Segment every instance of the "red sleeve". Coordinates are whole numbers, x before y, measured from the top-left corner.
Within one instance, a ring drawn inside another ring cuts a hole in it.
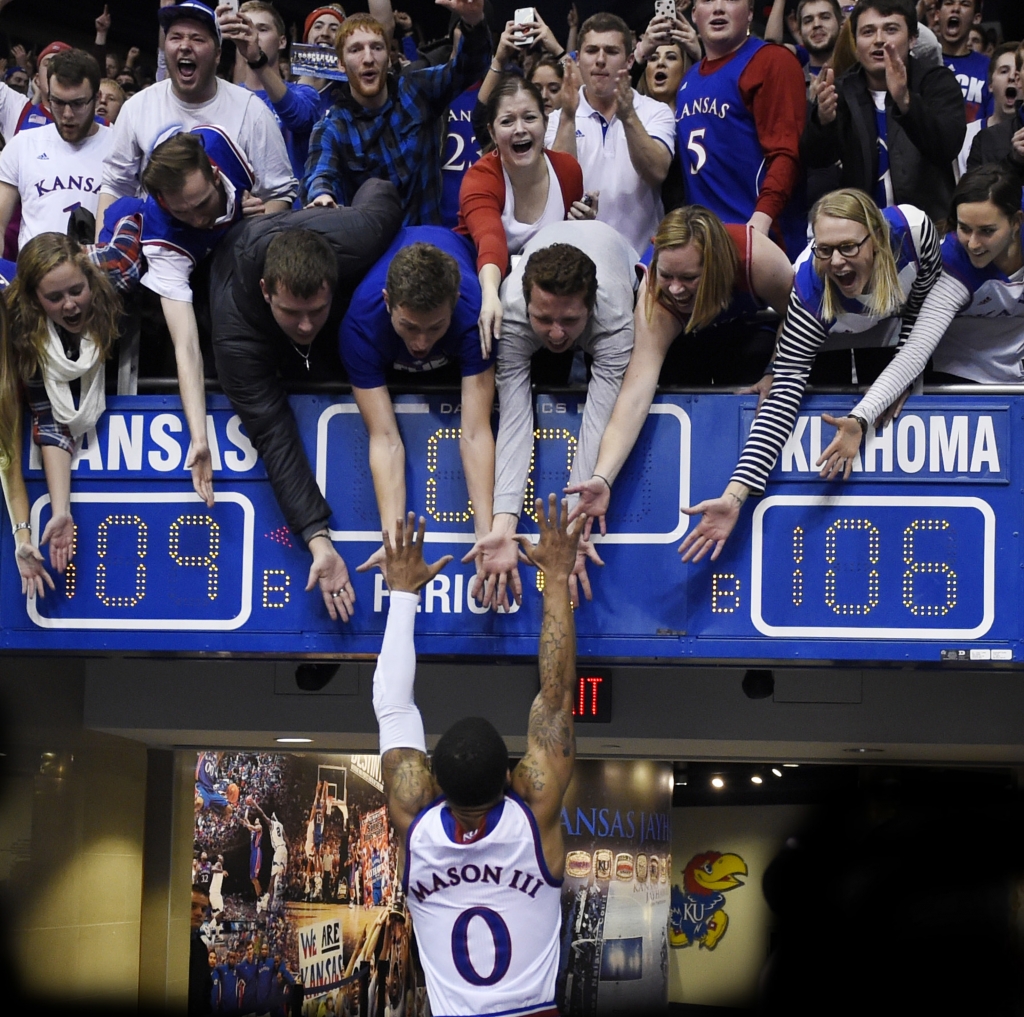
[[[583,196],[583,183],[582,170],[576,158],[568,154],[549,150],[544,151],[550,160],[560,186],[566,217],[574,201],[581,200]]]
[[[506,237],[501,217],[505,201],[505,186],[499,157],[496,151],[483,156],[467,170],[460,189],[459,214],[456,232],[471,237],[477,249],[477,271],[487,264],[497,265],[503,278],[508,271],[509,259]]]
[[[806,86],[798,59],[784,46],[768,44],[759,49],[740,76],[739,87],[744,103],[753,114],[759,141],[765,157],[766,169],[756,208],[776,220],[780,216],[798,181],[800,172],[799,145],[806,118]]]
[[[751,271],[751,263],[753,247],[750,235],[753,228],[744,222],[743,224],[723,224],[725,229],[733,244],[738,260],[738,270],[734,288],[738,292],[754,294]]]

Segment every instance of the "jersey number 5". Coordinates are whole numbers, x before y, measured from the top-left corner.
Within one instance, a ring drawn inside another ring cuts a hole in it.
[[[696,157],[696,162],[690,166],[690,175],[696,175],[707,161],[707,152],[705,146],[701,142],[706,132],[706,127],[692,130],[687,143],[687,150],[694,153]]]
[[[491,986],[500,981],[508,971],[512,955],[512,945],[509,930],[500,915],[491,909],[477,906],[464,911],[455,922],[452,929],[451,942],[454,965],[461,977],[474,986]],[[475,917],[483,920],[491,933],[494,949],[493,969],[488,975],[481,975],[474,967],[469,949],[469,926]]]

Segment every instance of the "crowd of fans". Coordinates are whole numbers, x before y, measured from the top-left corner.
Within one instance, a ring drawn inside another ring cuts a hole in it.
[[[70,496],[72,455],[104,412],[108,364],[126,335],[141,332],[142,360],[174,353],[195,491],[212,506],[215,487],[205,416],[205,379],[216,376],[263,461],[285,520],[311,552],[309,589],[318,586],[329,616],[347,621],[356,607],[347,567],[329,538],[329,507],[306,458],[286,393],[305,382],[348,381],[370,436],[370,464],[384,530],[407,511],[404,451],[388,389],[398,382],[462,387],[461,451],[476,531],[474,596],[495,609],[520,596],[515,535],[527,487],[533,430],[530,384],[587,384],[588,396],[568,489],[574,512],[605,529],[611,492],[659,385],[748,386],[762,398],[759,414],[726,492],[687,511],[702,516],[681,547],[684,562],[719,553],[747,496],[761,492],[809,383],[871,386],[820,458],[824,477],[848,477],[861,440],[888,422],[917,382],[1014,383],[1024,381],[1022,46],[982,19],[981,0],[775,0],[759,37],[752,0],[677,0],[638,31],[608,11],[549,24],[537,8],[489,26],[483,0],[436,0],[451,12],[447,36],[433,43],[388,0],[369,0],[369,13],[347,15],[340,3],[316,7],[291,35],[273,4],[258,0],[211,9],[197,0],[159,0],[160,48],[152,81],[137,47],[122,56],[106,47],[110,11],[98,15],[93,53],[54,40],[34,54],[12,49],[0,88],[0,219],[7,230],[0,375],[0,460],[25,591],[33,596],[55,586],[37,545],[49,544],[50,566],[62,572],[75,550]],[[43,534],[32,534],[21,467],[22,414],[29,408],[53,510]],[[590,596],[585,560],[600,560],[587,539],[570,585]],[[501,410],[496,439],[490,423],[495,393]]]

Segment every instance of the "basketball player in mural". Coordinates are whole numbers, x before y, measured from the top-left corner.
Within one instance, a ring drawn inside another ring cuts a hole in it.
[[[310,901],[322,895],[322,856],[328,787],[327,781],[318,781],[308,820],[305,848],[306,854],[305,895]]]
[[[245,803],[253,808],[269,833],[273,853],[270,885],[261,900],[263,910],[269,913],[284,903],[284,896],[288,856],[287,844],[282,823],[277,818],[276,811],[268,816],[252,796],[248,796]]]
[[[544,573],[544,607],[539,649],[540,689],[529,714],[527,753],[511,774],[505,742],[492,724],[481,718],[465,718],[447,730],[428,762],[423,723],[413,695],[415,671],[414,625],[420,590],[451,560],[450,555],[428,566],[421,555],[426,522],[421,517],[417,536],[412,513],[398,526],[395,547],[384,533],[390,611],[374,678],[373,702],[379,725],[383,775],[392,824],[400,838],[398,861],[433,1012],[451,1015],[509,1013],[520,1015],[557,1014],[554,1001],[559,950],[560,890],[565,854],[559,817],[576,759],[572,712],[576,643],[567,581],[574,568],[583,518],[569,528],[567,504],[551,494],[546,516],[541,500],[536,503],[541,538],[535,547],[522,537],[522,555]]]

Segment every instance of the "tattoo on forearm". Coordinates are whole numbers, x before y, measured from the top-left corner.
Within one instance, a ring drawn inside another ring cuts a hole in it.
[[[538,656],[541,684],[540,692],[531,710],[529,733],[535,745],[544,752],[568,757],[575,752],[575,736],[571,716],[571,690],[575,675],[576,640],[573,615],[567,592],[559,588],[545,591],[545,609]]]
[[[382,762],[383,777],[389,801],[412,813],[417,812],[434,797],[433,780],[425,754],[416,749],[394,749],[386,752]]]

